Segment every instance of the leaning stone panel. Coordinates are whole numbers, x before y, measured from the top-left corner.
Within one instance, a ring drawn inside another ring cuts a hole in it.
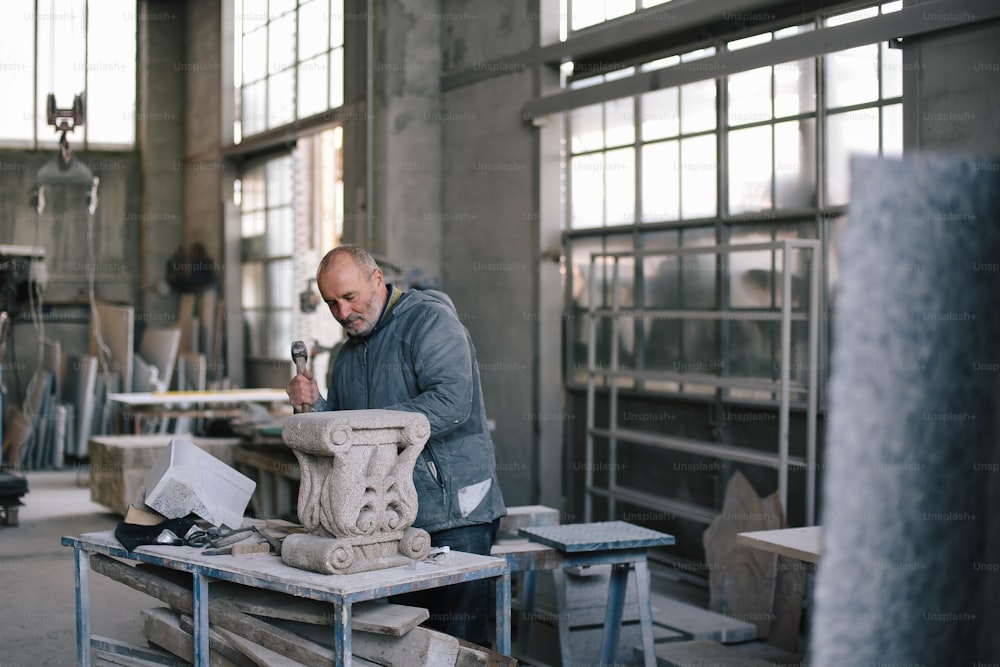
[[[298,518],[309,533],[286,537],[282,546],[282,561],[291,566],[322,573],[343,574],[393,567],[425,558],[431,549],[429,533],[410,527],[417,516],[417,496],[412,477],[414,464],[429,436],[429,424],[425,416],[418,413],[387,410],[357,410],[295,414],[283,423],[283,440],[292,450],[300,464],[301,476],[298,504]]]

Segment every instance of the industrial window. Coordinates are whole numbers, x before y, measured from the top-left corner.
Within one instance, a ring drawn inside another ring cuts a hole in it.
[[[242,303],[246,340],[247,356],[265,359],[283,358],[287,356],[288,341],[293,339],[294,295],[294,193],[295,162],[290,154],[247,165],[240,181],[242,264]]]
[[[826,265],[849,197],[849,156],[860,153],[892,155],[902,152],[902,52],[885,42],[714,78],[709,67],[703,80],[577,108],[566,114],[564,226],[570,266],[567,382],[581,388],[587,380],[588,294],[609,308],[617,291],[618,308],[706,310],[780,309],[782,253],[772,250],[734,253],[724,261],[711,253],[620,259],[617,285],[609,263],[591,264],[591,254],[725,244],[766,243],[788,239],[818,239],[824,244]],[[779,372],[777,323],[744,321],[737,316],[726,319],[657,320],[653,317],[602,322],[594,332],[597,368],[612,364],[611,340],[617,340],[616,363],[623,370],[693,372],[773,380]],[[683,63],[897,10],[900,1],[848,13],[819,17],[806,23],[710,45],[618,71],[587,76],[566,64],[566,88],[591,86],[651,69]],[[644,379],[618,378],[618,386],[653,392],[715,395],[716,387]],[[811,265],[807,257],[792,254],[794,308],[803,308],[801,289]],[[725,388],[722,399],[776,401],[775,392]],[[797,324],[791,329],[795,359],[806,346],[807,327]],[[836,266],[826,268],[826,289],[835,281]],[[804,364],[795,362],[795,374],[802,374]]]
[[[667,3],[672,0],[562,0],[569,5],[563,8],[562,14],[565,26],[562,30],[564,34],[583,29],[607,21],[632,14],[639,10]]]
[[[235,0],[234,83],[236,88],[234,116],[234,142],[239,143],[242,139],[343,105],[344,12],[342,0]]]
[[[0,143],[8,147],[41,148],[55,147],[59,139],[56,129],[48,124],[48,95],[54,93],[56,106],[61,109],[71,108],[77,95],[85,102],[85,123],[70,136],[71,143],[81,148],[131,148],[135,143],[136,75],[136,20],[155,20],[153,16],[136,15],[136,0],[4,0],[0,5],[0,86],[5,100],[0,107]]]
[[[259,386],[273,386],[287,370],[289,341],[302,339],[320,351],[328,350],[341,339],[339,327],[329,328],[329,317],[320,303],[312,297],[318,293],[313,276],[322,252],[339,244],[343,227],[343,128],[334,127],[300,138],[292,151],[247,162],[235,184],[234,199],[240,210],[241,236],[241,296],[248,378],[256,378]],[[330,359],[328,355],[314,358],[313,369],[321,378]]]

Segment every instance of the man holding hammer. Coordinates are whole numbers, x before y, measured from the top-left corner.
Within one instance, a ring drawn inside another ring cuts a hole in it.
[[[418,495],[418,513],[413,526],[430,532],[433,547],[446,546],[459,551],[489,555],[505,506],[496,473],[495,451],[487,426],[475,348],[448,295],[435,291],[405,291],[386,283],[382,272],[371,255],[359,246],[343,245],[329,251],[318,266],[317,283],[321,296],[349,338],[338,353],[326,400],[308,369],[294,376],[286,390],[296,411],[387,409],[420,412],[430,421],[430,437],[413,469],[414,482]],[[400,596],[395,601],[428,608],[432,627],[483,646],[489,646],[490,582],[481,580]]]

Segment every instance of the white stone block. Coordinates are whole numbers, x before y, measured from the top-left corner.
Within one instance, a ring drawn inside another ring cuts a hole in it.
[[[246,508],[256,486],[255,482],[206,452],[190,441],[179,438],[173,438],[167,452],[151,467],[147,479],[146,504],[168,518],[179,518],[193,513],[216,526],[224,525],[230,528],[237,528],[241,526]]]

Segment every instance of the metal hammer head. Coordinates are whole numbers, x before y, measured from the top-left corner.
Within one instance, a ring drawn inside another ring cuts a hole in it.
[[[304,362],[308,361],[308,352],[305,343],[301,340],[296,340],[291,345],[291,357],[294,362],[298,362],[300,359]]]

